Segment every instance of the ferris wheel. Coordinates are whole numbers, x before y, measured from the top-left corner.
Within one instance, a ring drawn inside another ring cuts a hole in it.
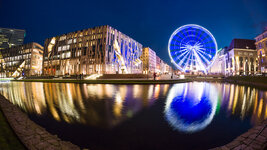
[[[215,39],[211,33],[208,30],[201,26],[193,24],[188,24],[190,25],[185,25],[180,27],[174,31],[169,40],[168,47],[168,49],[169,55],[173,64],[180,70],[184,72],[189,71],[199,71],[199,70],[203,71],[207,74],[207,71],[212,65],[216,57],[217,51],[217,44]]]

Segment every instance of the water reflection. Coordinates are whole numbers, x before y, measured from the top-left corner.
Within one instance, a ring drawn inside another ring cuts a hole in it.
[[[63,121],[69,123],[80,123],[99,127],[110,128],[131,117],[142,109],[142,108],[151,106],[159,96],[165,97],[168,89],[170,85],[133,85],[91,84],[82,84],[60,83],[19,82],[12,82],[8,83],[0,83],[0,93],[12,102],[20,107],[29,114],[45,115],[50,114],[56,121]]]
[[[249,118],[251,122],[252,126],[259,123],[263,120],[267,118],[267,113],[266,115],[267,107],[267,91],[258,90],[258,89],[250,87],[236,85],[230,84],[224,84],[223,86],[219,87],[217,87],[217,89],[225,91],[222,98],[222,103],[223,107],[226,107],[227,109],[228,116],[234,116],[239,118],[242,120]]]
[[[205,128],[211,123],[215,115],[221,112],[226,113],[227,117],[232,117],[232,119],[241,120],[250,119],[252,125],[258,124],[263,120],[267,118],[267,92],[259,90],[255,88],[248,87],[231,84],[216,84],[200,82],[192,82],[194,83],[177,84],[173,86],[170,90],[166,100],[165,109],[165,117],[170,126],[176,130],[187,133],[191,133],[203,130]]]
[[[192,133],[204,129],[211,122],[215,114],[217,103],[218,94],[217,91],[213,85],[208,83],[188,83],[184,84],[179,84],[175,85],[171,88],[169,93],[167,99],[165,107],[165,115],[168,122],[174,129],[184,132]]]
[[[154,104],[155,100],[166,100],[164,115],[169,124],[175,129],[184,132],[190,133],[202,130],[210,124],[215,116],[221,114],[227,118],[242,120],[250,120],[251,124],[254,125],[267,118],[267,92],[255,88],[231,84],[208,83],[200,82],[186,83],[171,85],[164,85],[160,84],[156,85],[133,85],[91,84],[52,83],[28,82],[7,82],[5,83],[0,83],[0,93],[12,102],[17,105],[29,114],[47,117],[50,116],[57,121],[66,122],[70,124],[76,123],[105,128],[111,128],[132,117],[144,108],[149,107]]]

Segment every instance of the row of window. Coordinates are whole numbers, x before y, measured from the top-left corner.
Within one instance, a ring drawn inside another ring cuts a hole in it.
[[[7,62],[2,64],[6,66],[6,67],[17,66],[21,64],[21,61],[13,61],[11,62]],[[30,59],[26,59],[25,62],[26,65],[30,63]]]
[[[83,39],[86,38],[88,40],[102,39],[103,35],[101,34],[94,34],[86,35],[84,38],[81,33],[81,36],[78,37],[83,37]],[[76,43],[77,36],[72,37],[74,36],[70,37],[70,39],[66,42],[71,43]],[[59,41],[62,41],[67,40],[67,37],[65,36],[61,36],[59,39]],[[78,38],[79,41],[82,41],[82,38]]]
[[[267,47],[267,39],[264,44],[264,42],[261,42],[256,45],[257,49],[263,49],[261,48]],[[264,45],[265,45],[265,46],[264,47]]]
[[[267,38],[267,32],[263,33],[265,34],[261,34],[263,35],[257,38],[256,37],[256,41],[259,41],[265,38]]]
[[[22,60],[26,59],[31,58],[31,54],[27,54],[18,56],[8,57],[4,58],[5,63],[6,62],[10,62]]]

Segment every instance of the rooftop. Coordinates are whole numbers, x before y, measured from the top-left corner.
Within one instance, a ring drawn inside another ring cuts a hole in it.
[[[256,50],[255,40],[245,39],[233,39],[228,49],[229,50],[234,49],[232,48],[245,49],[252,49]]]

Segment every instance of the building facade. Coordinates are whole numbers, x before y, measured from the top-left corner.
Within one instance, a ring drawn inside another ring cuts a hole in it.
[[[29,76],[34,76],[41,75],[42,73],[43,53],[43,48],[40,44],[36,43],[30,43],[26,44],[17,46],[14,46],[10,48],[2,49],[0,52],[0,77],[10,77]]]
[[[16,29],[0,28],[0,50],[2,49],[9,48],[13,46],[22,45],[24,40],[25,34],[25,30]]]
[[[142,73],[142,61],[139,59],[142,54],[142,45],[133,39],[117,30],[107,25],[101,26],[82,30],[65,34],[58,36],[46,39],[44,47],[43,75],[52,76],[59,75],[74,75],[81,74],[85,75],[96,74],[113,74],[118,73],[122,74],[126,73],[131,74]]]
[[[143,73],[147,74],[148,73],[154,73],[156,69],[156,52],[149,48],[150,47],[147,47],[143,48],[141,59],[143,63]]]
[[[266,74],[267,72],[267,56],[266,58],[267,50],[267,27],[266,29],[262,34],[258,35],[255,39],[256,39],[256,43],[254,44],[256,44],[257,54],[259,61],[259,68],[258,72],[261,73],[262,73]]]
[[[173,73],[173,68],[162,60],[159,56],[156,56],[156,67],[155,72],[159,74],[164,74]]]
[[[162,67],[163,62],[164,61],[159,58],[161,57],[156,56],[156,73],[161,73],[162,69],[163,65]]]
[[[241,39],[233,39],[227,51],[224,56],[225,64],[225,75],[247,75],[256,74],[258,69],[258,61],[256,48],[255,44],[255,40]]]
[[[227,52],[228,48],[229,47],[225,47],[223,48],[218,50],[215,60],[213,64],[210,68],[208,73],[211,74],[225,75],[225,53]]]

